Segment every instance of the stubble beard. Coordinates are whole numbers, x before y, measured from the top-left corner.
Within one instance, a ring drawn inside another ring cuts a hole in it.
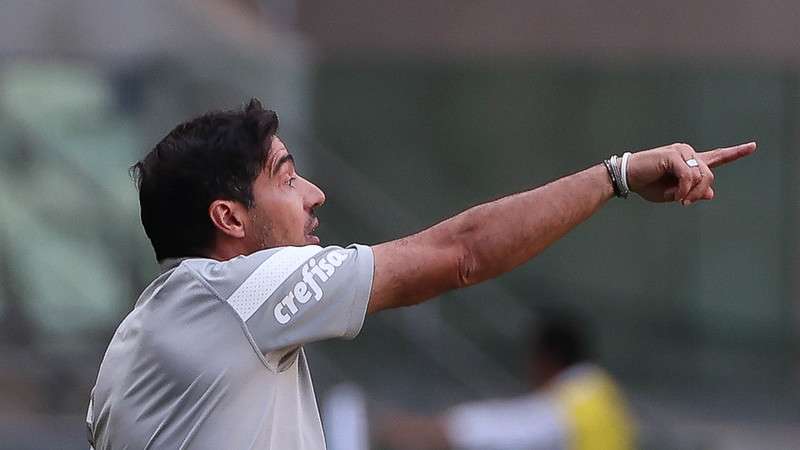
[[[254,246],[256,246],[258,251],[277,246],[277,242],[274,242],[273,233],[274,226],[266,217],[262,217],[255,209],[251,209],[250,214],[251,223],[254,225]]]

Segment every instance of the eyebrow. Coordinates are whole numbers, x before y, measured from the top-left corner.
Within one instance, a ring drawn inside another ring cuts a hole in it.
[[[292,155],[288,153],[287,153],[277,160],[273,166],[271,173],[273,177],[279,170],[284,163],[290,162],[294,165],[294,159]]]

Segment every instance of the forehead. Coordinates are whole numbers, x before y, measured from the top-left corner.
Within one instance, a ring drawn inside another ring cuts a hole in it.
[[[272,139],[271,145],[268,150],[266,163],[265,168],[268,172],[272,173],[274,169],[276,164],[285,156],[289,153],[284,143],[276,135]]]
[[[268,162],[277,160],[278,159],[285,154],[289,152],[288,151],[285,145],[279,137],[273,136],[270,146],[268,150],[267,159]]]

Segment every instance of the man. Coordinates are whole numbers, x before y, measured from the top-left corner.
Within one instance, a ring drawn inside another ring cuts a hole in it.
[[[87,416],[90,438],[96,449],[144,448],[263,449],[322,449],[325,445],[303,344],[324,339],[356,336],[367,313],[419,303],[442,293],[490,279],[524,263],[596,211],[616,194],[623,197],[630,190],[651,201],[681,201],[684,205],[714,198],[712,167],[744,157],[756,150],[753,143],[698,154],[686,144],[676,144],[609,160],[539,188],[477,206],[414,235],[373,246],[319,247],[314,210],[325,202],[323,191],[297,173],[291,154],[276,134],[278,117],[253,99],[244,110],[210,113],[175,127],[134,169],[140,194],[141,219],[164,271],[147,287],[114,335],[99,370]]]
[[[394,448],[415,450],[453,448],[471,450],[633,450],[634,446],[633,426],[620,393],[611,377],[601,368],[591,363],[581,327],[577,322],[561,317],[546,317],[538,326],[531,340],[530,367],[532,392],[515,398],[483,401],[459,405],[437,418],[394,415],[389,417],[379,426],[378,435]]]

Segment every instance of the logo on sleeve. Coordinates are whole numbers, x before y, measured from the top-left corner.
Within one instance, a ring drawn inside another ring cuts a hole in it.
[[[287,324],[303,305],[313,298],[317,303],[324,298],[324,285],[349,256],[349,252],[334,250],[318,261],[312,258],[301,267],[302,280],[297,282],[283,299],[277,303],[274,309],[274,317],[279,324]]]

